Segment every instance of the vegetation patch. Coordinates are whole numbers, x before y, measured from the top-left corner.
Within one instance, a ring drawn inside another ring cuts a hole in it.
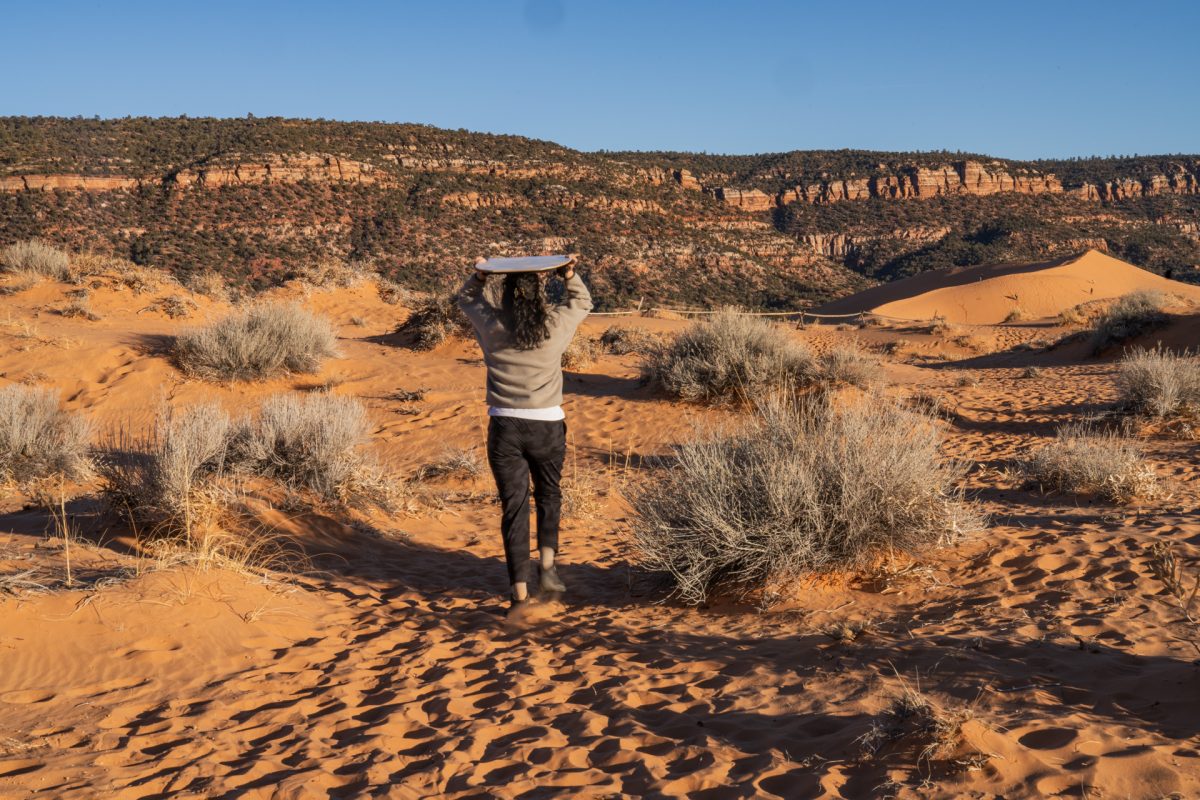
[[[773,401],[759,405],[742,427],[732,431],[710,431],[680,446],[676,463],[631,492],[636,550],[644,567],[671,577],[675,595],[688,604],[701,604],[718,592],[770,602],[799,577],[828,570],[866,568],[884,554],[901,553],[918,556],[980,528],[984,521],[957,487],[965,466],[939,457],[942,434],[934,418],[881,400],[838,408],[825,399]]]
[[[1170,319],[1164,311],[1168,298],[1160,292],[1148,291],[1139,291],[1119,297],[1097,320],[1091,343],[1093,352],[1097,354],[1164,325]]]
[[[1099,430],[1083,423],[1060,427],[1054,441],[1030,454],[1019,463],[1019,470],[1026,483],[1044,490],[1094,496],[1109,502],[1125,504],[1140,500],[1153,500],[1165,493],[1153,468],[1146,462],[1141,447],[1135,440],[1113,432]]]
[[[1125,355],[1118,364],[1117,379],[1120,407],[1127,412],[1158,418],[1200,414],[1200,356],[1188,351],[1178,354],[1160,347],[1152,350],[1138,348]]]
[[[183,332],[175,341],[174,356],[180,367],[188,373],[216,380],[248,380],[269,378],[280,374],[315,372],[325,358],[337,355],[335,332],[328,321],[307,311],[298,305],[289,303],[257,303],[206,326]]]
[[[642,375],[645,380],[668,395],[684,400],[713,403],[740,402],[775,388],[807,382],[813,375],[815,360],[808,348],[781,335],[777,329],[758,319],[726,310],[691,325],[672,341],[653,348],[642,359]]]
[[[84,417],[62,409],[57,390],[15,384],[0,389],[0,484],[11,482],[22,483],[58,475],[70,480],[82,480],[90,474],[93,466],[89,453],[89,444],[92,428]]]
[[[72,277],[69,257],[67,253],[37,238],[12,244],[0,250],[0,268],[5,272],[29,276],[38,276],[68,282]]]

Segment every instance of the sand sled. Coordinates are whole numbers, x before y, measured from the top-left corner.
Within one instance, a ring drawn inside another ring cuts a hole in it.
[[[500,274],[527,272],[539,272],[557,269],[571,263],[572,257],[565,255],[548,255],[543,256],[509,257],[491,258],[474,266],[475,269],[484,272]]]

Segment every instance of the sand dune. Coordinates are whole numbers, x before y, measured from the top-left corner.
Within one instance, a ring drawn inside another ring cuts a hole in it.
[[[1016,488],[1001,475],[1008,460],[1114,397],[1112,363],[1054,364],[1026,377],[1018,350],[1001,366],[955,367],[965,350],[928,334],[779,327],[821,349],[857,338],[873,346],[905,345],[888,370],[893,395],[939,395],[951,410],[946,453],[976,462],[969,484],[994,519],[987,533],[921,564],[898,564],[889,575],[815,584],[769,613],[725,604],[701,610],[673,606],[629,571],[628,518],[619,487],[644,475],[642,456],[668,453],[701,422],[729,415],[664,401],[639,384],[636,356],[608,356],[566,378],[570,444],[567,472],[593,475],[600,492],[598,514],[565,519],[562,575],[572,589],[565,599],[513,624],[502,618],[504,571],[488,475],[433,485],[429,502],[409,513],[349,519],[288,509],[271,496],[256,497],[258,520],[309,554],[312,570],[270,578],[179,568],[139,573],[134,535],[84,496],[69,509],[91,538],[73,551],[79,575],[114,578],[82,589],[0,596],[0,798],[665,797],[871,798],[885,791],[900,797],[1200,797],[1200,696],[1189,630],[1149,566],[1149,545],[1171,541],[1192,565],[1200,538],[1200,454],[1194,441],[1148,440],[1149,458],[1176,486],[1170,502],[1151,508],[1120,509]],[[389,467],[406,476],[450,446],[479,448],[484,427],[483,368],[474,344],[453,340],[425,354],[399,347],[389,333],[406,312],[381,302],[370,283],[342,289],[280,289],[338,324],[343,355],[313,375],[226,386],[185,378],[162,356],[162,343],[181,327],[225,313],[227,305],[197,298],[198,309],[183,321],[146,309],[155,298],[181,292],[168,284],[141,295],[107,285],[91,289],[97,322],[59,317],[68,287],[48,283],[0,300],[0,385],[19,382],[61,387],[66,404],[107,427],[148,424],[155,405],[215,400],[237,413],[272,392],[323,387],[364,400],[375,424],[371,448]],[[858,742],[906,686],[972,715],[952,751],[924,759],[919,738],[902,738],[869,757]],[[0,501],[0,576],[31,569],[47,584],[62,574],[63,552],[44,536],[46,514],[13,495]],[[1071,285],[1070,303],[1098,268],[1118,276],[1128,265],[1093,253],[1075,262],[1024,268],[985,279]],[[985,337],[993,347],[1022,343],[1046,331],[1007,327]],[[618,323],[671,332],[686,322],[622,318]],[[869,621],[867,633],[848,642],[827,631]],[[396,389],[428,389],[420,403],[391,398]],[[593,317],[582,333],[595,336],[613,321]],[[975,290],[978,279],[968,281],[922,293]]]
[[[1200,287],[1170,280],[1094,250],[1060,260],[1029,264],[998,264],[930,271],[910,278],[878,286],[823,306],[816,311],[831,314],[870,312],[900,319],[926,320],[941,316],[953,324],[998,324],[1014,313],[1025,319],[1049,318],[1080,304],[1110,299],[1141,290],[1158,291],[1193,302],[1200,302]]]

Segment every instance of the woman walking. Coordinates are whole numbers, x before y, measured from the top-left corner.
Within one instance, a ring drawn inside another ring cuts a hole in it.
[[[593,307],[589,291],[575,271],[576,257],[555,272],[566,284],[563,304],[549,304],[545,291],[548,272],[522,272],[505,274],[499,309],[487,301],[483,294],[488,274],[477,269],[461,287],[456,301],[474,327],[487,369],[486,383],[489,420],[487,454],[502,504],[501,527],[513,609],[528,603],[530,575],[529,499],[532,478],[537,520],[537,542],[540,555],[539,585],[542,592],[560,594],[566,589],[556,570],[561,503],[560,480],[565,453],[566,423],[561,405],[563,379],[560,361],[578,326]]]

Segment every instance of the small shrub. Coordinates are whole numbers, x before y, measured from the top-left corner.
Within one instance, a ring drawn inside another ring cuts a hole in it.
[[[819,382],[829,385],[850,385],[862,388],[867,388],[881,381],[883,377],[883,368],[880,360],[856,345],[840,345],[820,355],[814,375]]]
[[[426,481],[443,479],[452,477],[461,478],[474,478],[481,474],[483,466],[479,455],[474,449],[448,448],[438,460],[422,465],[413,477],[414,481]]]
[[[940,708],[918,689],[905,683],[899,694],[858,741],[865,755],[874,756],[886,745],[904,740],[919,745],[918,760],[924,762],[951,755],[964,743],[963,726],[975,716],[970,707]]]
[[[390,280],[383,278],[379,278],[377,284],[377,291],[381,300],[388,305],[409,304],[413,298],[413,293],[408,289]]]
[[[643,329],[614,326],[610,326],[600,335],[599,344],[608,352],[615,355],[623,355],[632,353],[641,354],[647,353],[660,343],[660,337]]]
[[[1074,424],[1058,429],[1055,441],[1034,452],[1020,462],[1020,471],[1027,483],[1046,490],[1096,496],[1109,502],[1126,503],[1141,499],[1152,500],[1163,493],[1152,466],[1144,462],[1144,456],[1137,442],[1121,435],[1098,430],[1086,425]]]
[[[562,368],[576,371],[585,369],[593,364],[601,351],[596,340],[577,333],[568,345],[561,358],[561,364]]]
[[[1117,381],[1120,405],[1125,411],[1161,418],[1190,413],[1200,413],[1200,359],[1187,350],[1178,355],[1161,347],[1151,350],[1138,348],[1124,356],[1118,364]]]
[[[230,293],[228,285],[224,277],[214,271],[202,271],[191,275],[187,280],[186,287],[193,293],[207,297],[213,300],[225,302],[230,299]]]
[[[13,244],[0,251],[0,264],[6,272],[46,277],[66,282],[72,278],[69,256],[64,252],[39,239],[32,239],[27,241]]]
[[[57,309],[57,313],[64,317],[71,318],[79,318],[91,321],[97,321],[102,318],[92,310],[87,295],[82,295],[74,298],[65,305]]]
[[[111,506],[126,509],[140,519],[147,520],[164,529],[189,529],[196,515],[196,492],[225,469],[231,423],[228,415],[218,404],[204,404],[181,410],[164,409],[157,415],[153,429],[145,436],[119,435],[109,448],[109,455],[100,463],[105,492]]]
[[[280,480],[291,486],[309,489],[325,499],[345,503],[368,501],[386,505],[388,488],[383,477],[361,452],[360,447],[368,439],[370,427],[365,408],[358,399],[323,393],[305,395],[281,394],[267,398],[256,418],[242,421],[235,430],[231,444],[231,460],[237,468]]]
[[[308,312],[296,304],[262,303],[249,306],[205,327],[186,331],[176,338],[174,355],[181,368],[190,373],[219,380],[244,380],[265,378],[284,373],[316,371],[324,358],[336,355],[336,337],[329,322]]]
[[[719,591],[770,599],[782,585],[800,576],[833,569],[866,567],[885,553],[901,552],[917,556],[981,526],[981,519],[956,486],[964,471],[962,465],[940,458],[941,433],[934,419],[881,400],[838,408],[826,400],[774,401],[762,404],[739,430],[711,433],[680,445],[676,464],[632,491],[635,547],[644,566],[672,577],[675,594],[686,603],[700,604]]]
[[[1028,319],[1028,314],[1024,309],[1018,306],[1009,311],[1003,320],[1003,323],[1009,323],[1018,322]]]
[[[407,319],[396,330],[397,334],[411,336],[414,349],[425,350],[432,349],[452,337],[466,337],[471,335],[471,325],[455,301],[453,295],[442,294],[428,298],[417,305]]]
[[[87,451],[92,428],[84,418],[60,407],[58,391],[21,385],[10,385],[0,390],[0,483],[15,481],[21,483],[57,475],[73,480],[83,479],[90,474],[93,465]]]
[[[754,318],[725,311],[690,326],[671,342],[654,348],[643,357],[642,374],[648,382],[670,395],[684,400],[716,403],[738,401],[773,388],[805,382],[811,377],[815,361],[807,348],[791,340],[770,325]]]
[[[1092,338],[1093,353],[1098,354],[1112,346],[1122,343],[1165,324],[1169,318],[1163,310],[1167,303],[1167,297],[1160,292],[1148,291],[1138,291],[1118,298],[1098,319]]]
[[[1025,378],[1027,379],[1040,377],[1043,373],[1042,368],[1035,366],[1026,366],[1019,374],[1021,378]]]
[[[196,303],[186,296],[174,295],[167,295],[156,300],[141,310],[144,311],[160,312],[173,319],[189,316],[197,307]]]
[[[1077,305],[1060,311],[1057,319],[1058,323],[1063,326],[1081,326],[1089,323],[1089,317],[1085,312],[1081,306]]]

